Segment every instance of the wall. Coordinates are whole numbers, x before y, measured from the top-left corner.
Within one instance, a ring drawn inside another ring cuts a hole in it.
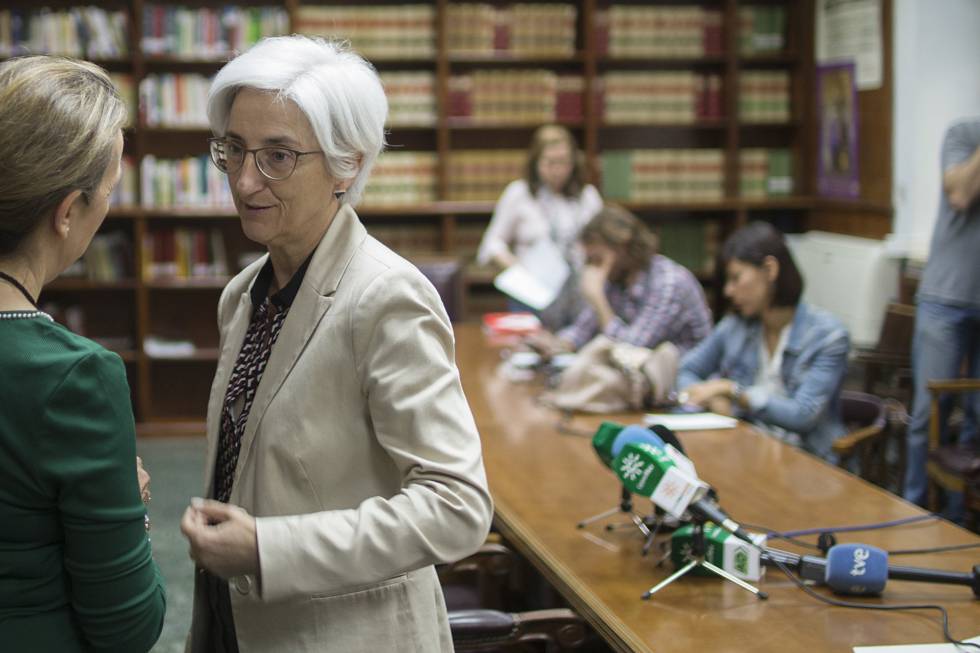
[[[936,214],[940,189],[939,153],[943,134],[947,125],[958,118],[980,114],[980,1],[970,0],[894,0],[893,25],[894,47],[894,72],[893,191],[894,215],[892,244],[894,251],[918,258],[925,258]]]

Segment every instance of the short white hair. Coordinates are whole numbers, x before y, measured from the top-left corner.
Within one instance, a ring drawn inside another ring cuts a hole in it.
[[[225,136],[234,97],[241,88],[250,88],[273,92],[280,98],[293,101],[309,120],[325,157],[328,172],[335,179],[353,181],[341,201],[354,205],[359,200],[376,159],[385,145],[384,130],[388,105],[381,81],[374,67],[343,44],[322,39],[295,35],[264,39],[222,67],[212,82],[209,93],[207,111],[211,129],[218,136]]]

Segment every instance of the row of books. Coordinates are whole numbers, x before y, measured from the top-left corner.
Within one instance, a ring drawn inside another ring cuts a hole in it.
[[[601,157],[602,179],[602,195],[609,200],[644,202],[699,202],[719,200],[724,196],[724,152],[719,149],[695,148],[675,148],[671,149],[616,150],[604,152]]]
[[[435,152],[403,151],[390,151],[382,154],[377,161],[369,179],[364,195],[363,204],[367,206],[412,205],[432,203],[436,200],[438,191],[438,171],[437,156]]]
[[[739,178],[740,196],[747,198],[760,198],[789,195],[794,191],[792,156],[791,150],[784,148],[746,148],[739,151]]]
[[[777,52],[784,50],[786,41],[786,8],[778,5],[768,6],[743,6],[739,8],[738,23],[738,44],[739,52],[746,55]]]
[[[122,231],[105,231],[97,234],[93,237],[84,255],[60,274],[60,278],[73,278],[104,282],[111,282],[131,278],[133,267],[133,251],[130,237]]]
[[[213,165],[207,155],[180,159],[159,159],[151,155],[146,155],[140,163],[141,200],[143,207],[160,209],[183,208],[203,208],[232,211],[233,204],[226,176]]]
[[[791,82],[789,73],[785,71],[745,71],[739,75],[738,111],[740,120],[747,122],[766,122],[771,123],[788,122],[791,118]]]
[[[565,57],[575,53],[577,10],[575,5],[519,3],[504,7],[482,3],[461,3],[448,5],[447,47],[450,54],[470,56]],[[225,7],[217,9],[150,4],[143,11],[142,49],[148,55],[169,55],[191,58],[223,58],[242,50],[263,37],[290,33],[288,12],[280,7]],[[721,11],[692,6],[662,7],[618,5],[597,12],[595,28],[599,53],[613,57],[694,57],[722,53]],[[128,53],[128,13],[89,6],[61,10],[16,9],[0,11],[0,57],[42,52],[99,59],[124,58]],[[383,59],[430,58],[436,53],[435,17],[433,5],[347,7],[303,6],[297,9],[294,32],[348,40],[363,56]],[[785,47],[786,8],[779,6],[749,6],[739,8],[738,43],[741,54],[780,51]]]
[[[377,224],[373,223],[368,226],[368,232],[373,236],[393,250],[410,259],[413,254],[437,252],[441,250],[441,236],[439,224],[418,224],[414,225],[400,224]]]
[[[143,235],[141,276],[144,280],[209,278],[226,277],[230,272],[223,234],[219,228],[190,228],[179,227],[153,229]]]
[[[720,74],[703,74],[690,71],[671,72],[610,72],[603,75],[599,83],[600,98],[600,115],[606,124],[691,123],[699,120],[722,119],[722,82]]]
[[[560,75],[548,70],[481,70],[468,75],[452,76],[449,81],[449,117],[470,118],[473,123],[536,124],[551,122],[577,122],[583,119],[584,78],[577,75]]]
[[[447,48],[450,55],[477,56],[491,57],[503,54],[515,57],[567,57],[573,55],[575,51],[577,8],[570,4],[541,4],[519,3],[507,6],[497,6],[485,3],[449,4],[447,15]]]
[[[522,150],[501,149],[499,150],[461,150],[450,153],[448,165],[451,172],[447,189],[448,199],[452,201],[492,201],[497,199],[508,183],[522,176],[526,160],[526,152]]]
[[[109,75],[112,80],[114,85],[127,106],[128,124],[130,126],[135,125],[138,117],[138,113],[137,94],[133,76],[127,73],[120,73],[110,72]]]
[[[723,159],[720,150],[677,148],[654,150],[613,150],[602,153],[603,194],[610,199],[640,201],[703,201],[721,198]],[[232,205],[226,179],[204,156],[179,160],[158,159],[149,155],[142,161],[143,205],[149,208],[210,208],[232,211]],[[438,199],[438,161],[435,151],[387,151],[380,156],[370,177],[363,200],[364,206],[375,207],[427,204]],[[495,201],[508,182],[521,176],[526,155],[523,150],[461,150],[450,154],[448,199],[454,201]],[[750,198],[772,197],[791,194],[794,190],[792,152],[785,148],[744,148],[739,153],[740,196]],[[123,160],[121,180],[110,203],[115,206],[137,205],[135,164],[127,155]]]
[[[181,128],[207,128],[206,101],[212,78],[198,74],[160,74],[146,76],[139,84],[139,108],[140,124],[152,127]],[[389,102],[389,126],[435,126],[437,113],[436,108],[435,77],[433,73],[421,71],[381,73],[381,77]],[[128,95],[131,91],[131,76],[119,75],[120,80],[117,84],[122,92]]]
[[[410,126],[425,127],[435,126],[437,122],[436,81],[434,73],[426,71],[410,71],[406,72],[381,72],[380,76],[389,104],[388,125],[398,127]]]
[[[435,56],[435,5],[416,5],[359,6],[301,6],[295,13],[294,31],[299,34],[349,40],[353,49],[368,59],[427,59]]]
[[[194,8],[170,5],[148,4],[143,10],[142,50],[148,55],[163,55],[192,59],[224,59],[243,51],[263,37],[289,34],[289,17],[286,9],[274,6],[250,7]]]
[[[43,9],[10,9],[0,10],[0,57],[45,53],[95,59],[115,59],[128,56],[128,21],[126,11],[109,11],[93,6],[59,10]]]
[[[616,58],[689,58],[716,55],[723,53],[722,17],[721,10],[695,6],[654,6],[616,5],[596,12],[595,27],[597,50],[600,55]]]
[[[151,127],[184,128],[208,128],[206,109],[208,92],[211,82],[209,77],[197,74],[161,74],[147,76],[139,82],[139,108],[140,124]]]
[[[659,239],[659,252],[697,273],[708,275],[713,274],[716,266],[717,252],[717,245],[721,240],[719,233],[720,222],[712,220],[680,220],[660,223],[655,229]]]
[[[138,203],[137,188],[137,178],[134,159],[128,155],[123,155],[121,163],[121,175],[120,182],[116,185],[110,198],[110,206],[133,206]]]
[[[65,302],[63,296],[53,300],[46,299],[41,304],[40,308],[57,322],[64,325],[74,333],[90,338],[107,349],[118,352],[133,351],[136,341],[131,332],[135,323],[132,314],[126,315],[117,308],[113,315],[113,323],[110,328],[114,330],[130,330],[130,333],[110,333],[106,331],[107,325],[103,315],[104,307]],[[129,382],[131,386],[135,381],[135,377],[131,375]],[[89,310],[97,316],[90,320]],[[90,329],[90,323],[95,323],[95,327]],[[46,290],[44,297],[48,296],[50,291]],[[124,302],[125,306],[133,302]]]

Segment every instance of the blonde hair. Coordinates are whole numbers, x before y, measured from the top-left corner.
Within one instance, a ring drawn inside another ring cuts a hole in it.
[[[578,146],[573,134],[565,127],[558,125],[544,125],[535,130],[528,151],[525,172],[525,177],[532,194],[536,194],[542,183],[538,171],[538,162],[547,147],[562,143],[567,143],[573,158],[573,167],[568,179],[562,188],[561,193],[567,197],[576,198],[580,196],[585,184],[585,158]]]
[[[280,99],[293,101],[308,119],[324,154],[330,176],[337,180],[354,179],[340,202],[355,205],[359,200],[375,161],[385,145],[384,125],[387,117],[388,103],[379,77],[374,67],[344,44],[319,38],[294,35],[266,38],[224,66],[214,78],[209,92],[207,112],[212,131],[218,136],[225,135],[232,105],[240,88],[252,88],[275,93]]]
[[[126,108],[106,72],[94,64],[62,57],[44,56],[29,56],[9,60],[0,64],[0,157],[5,173],[0,176],[0,255],[12,253],[66,195],[75,190],[81,190],[88,201],[98,187],[110,164],[118,133],[126,121]]]

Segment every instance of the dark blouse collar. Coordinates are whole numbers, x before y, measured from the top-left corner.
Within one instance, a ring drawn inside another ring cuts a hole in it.
[[[250,292],[250,296],[253,307],[261,305],[267,296],[279,309],[290,307],[296,297],[312,258],[312,252],[294,274],[287,285],[269,297],[269,292],[273,279],[273,270],[271,257],[267,260],[257,276]]]

